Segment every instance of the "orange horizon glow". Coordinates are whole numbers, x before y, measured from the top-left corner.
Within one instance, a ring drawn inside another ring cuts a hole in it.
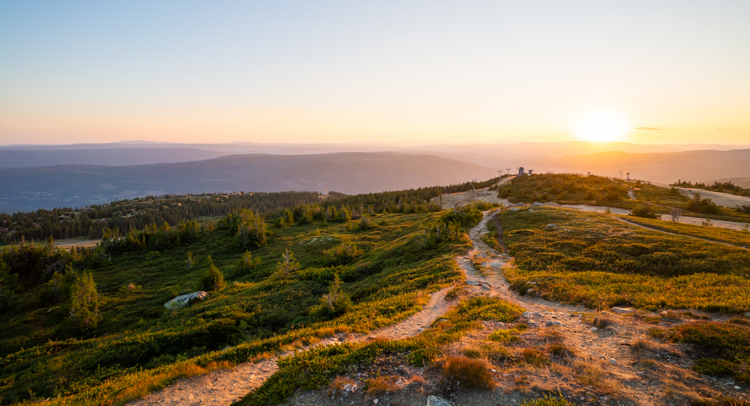
[[[630,3],[582,1],[574,3],[494,2],[480,4],[322,3],[289,6],[282,3],[226,2],[222,7],[169,0],[159,3],[85,3],[76,1],[37,7],[33,1],[0,3],[0,145],[98,143],[132,140],[189,143],[251,142],[318,143],[441,144],[546,142],[580,140],[596,142],[617,141],[644,144],[750,144],[750,24],[746,23],[750,2],[686,3],[677,1]]]

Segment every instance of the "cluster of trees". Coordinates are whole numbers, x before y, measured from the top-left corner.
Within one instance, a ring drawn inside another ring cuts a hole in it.
[[[95,328],[100,320],[99,309],[101,300],[92,273],[86,270],[87,266],[96,266],[103,259],[101,250],[89,249],[72,249],[68,251],[55,248],[54,241],[50,238],[47,245],[27,244],[24,239],[16,246],[3,250],[0,254],[0,313],[11,311],[20,307],[19,294],[21,290],[43,285],[40,296],[41,302],[47,305],[66,303],[62,308],[67,320],[65,327],[84,331]]]
[[[43,209],[30,212],[21,212],[10,214],[0,214],[0,227],[10,229],[12,233],[0,234],[0,243],[14,243],[22,239],[42,241],[50,237],[57,239],[84,237],[95,239],[101,238],[107,229],[112,230],[124,235],[152,224],[166,223],[174,226],[182,222],[188,222],[203,216],[221,216],[243,208],[251,208],[257,213],[267,214],[285,207],[318,202],[320,198],[318,192],[279,192],[275,193],[247,193],[222,195],[210,194],[175,197],[148,197],[129,200],[123,200],[100,205],[92,205],[84,209],[70,208]]]
[[[715,214],[719,212],[718,206],[709,198],[703,198],[700,193],[696,193],[691,200],[686,203],[685,208],[690,211],[702,213],[707,214]]]
[[[694,188],[718,192],[729,193],[741,196],[750,196],[750,189],[743,188],[734,184],[730,181],[726,182],[721,182],[715,181],[712,185],[697,182],[693,183],[689,181],[683,181],[679,180],[671,186],[690,188]]]
[[[431,199],[445,193],[456,193],[490,186],[498,182],[499,177],[481,182],[430,187],[390,192],[363,194],[351,196],[331,191],[322,204],[318,192],[292,192],[213,194],[148,197],[89,206],[83,209],[71,208],[42,209],[30,212],[0,213],[0,227],[8,229],[12,232],[0,234],[0,244],[16,243],[24,239],[28,241],[42,241],[50,237],[57,239],[84,237],[94,239],[103,238],[108,231],[124,235],[143,229],[149,225],[166,223],[173,226],[195,220],[202,216],[223,216],[242,209],[252,209],[253,213],[276,218],[284,208],[295,207],[293,211],[295,221],[309,222],[323,220],[320,206],[327,210],[331,205],[344,205],[350,208],[350,215],[354,220],[364,213],[359,207],[371,208],[377,212],[393,212],[408,213],[434,211],[440,210],[437,204],[428,203]],[[287,218],[277,226],[292,225]],[[332,216],[325,216],[326,220],[337,217],[338,213]]]

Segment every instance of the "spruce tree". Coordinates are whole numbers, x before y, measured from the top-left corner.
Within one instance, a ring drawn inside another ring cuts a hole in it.
[[[79,327],[85,330],[96,328],[100,319],[99,310],[100,300],[92,274],[89,272],[85,272],[75,280],[71,288],[71,308],[69,318]]]

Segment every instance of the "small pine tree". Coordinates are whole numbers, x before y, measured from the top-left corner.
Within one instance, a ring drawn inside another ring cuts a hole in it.
[[[285,222],[287,224],[285,225],[292,226],[295,224],[294,220],[294,216],[292,212],[289,210],[285,210],[284,214],[285,218]]]
[[[193,255],[189,250],[187,253],[186,268],[191,269],[195,265],[195,261],[193,257]]]
[[[251,270],[257,270],[257,266],[261,264],[261,259],[258,257],[253,257],[250,251],[246,251],[243,255],[239,262],[237,266],[237,274],[244,275],[250,273]]]
[[[18,276],[16,273],[12,273],[7,265],[0,258],[0,313],[12,307],[12,306],[16,301],[16,291],[19,287]]]
[[[92,274],[89,272],[85,272],[74,281],[71,290],[71,307],[69,317],[78,327],[86,330],[95,328],[100,320],[99,309],[100,300]]]
[[[201,289],[208,291],[217,291],[222,289],[226,286],[223,273],[214,265],[209,256],[209,269],[202,275],[201,280]]]
[[[299,270],[299,264],[294,258],[294,254],[287,249],[285,251],[282,255],[282,261],[278,263],[277,269],[273,276],[279,279],[285,279],[289,277],[293,271]]]
[[[353,306],[350,298],[341,288],[342,282],[337,272],[336,274],[334,280],[329,286],[329,293],[322,296],[320,300],[320,304],[312,311],[313,315],[324,319],[340,315],[348,311]]]

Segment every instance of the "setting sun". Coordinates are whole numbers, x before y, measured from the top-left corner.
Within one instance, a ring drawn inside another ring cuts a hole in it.
[[[620,115],[613,111],[601,110],[596,110],[585,115],[579,120],[576,131],[576,135],[587,141],[600,142],[606,142],[619,140],[629,129],[626,120]]]

